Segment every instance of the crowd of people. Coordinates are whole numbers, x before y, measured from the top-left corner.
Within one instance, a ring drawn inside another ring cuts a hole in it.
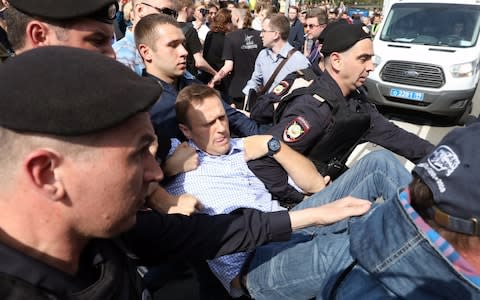
[[[59,1],[29,0],[3,1],[1,29],[6,32],[6,61],[0,65],[0,126],[2,173],[0,196],[0,298],[5,299],[149,299],[182,268],[194,268],[200,283],[201,299],[388,299],[480,299],[480,193],[475,187],[480,164],[476,156],[480,122],[452,131],[436,146],[392,124],[369,102],[363,84],[374,67],[372,34],[381,18],[376,14],[372,23],[357,16],[350,20],[344,6],[290,7],[282,13],[277,1],[197,2],[190,0],[135,0]],[[369,140],[387,149],[371,153],[348,168],[345,161],[356,146]],[[402,156],[417,164],[410,174],[391,152]]]

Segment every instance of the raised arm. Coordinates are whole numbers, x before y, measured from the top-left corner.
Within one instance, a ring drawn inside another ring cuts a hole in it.
[[[301,188],[306,193],[311,194],[319,191],[325,187],[325,180],[321,174],[319,174],[313,163],[301,154],[294,150],[284,143],[280,141],[281,145],[280,150],[272,156],[284,169],[297,186]],[[268,151],[268,142],[272,139],[272,135],[257,135],[244,138],[245,156],[246,161],[256,159],[267,155]]]

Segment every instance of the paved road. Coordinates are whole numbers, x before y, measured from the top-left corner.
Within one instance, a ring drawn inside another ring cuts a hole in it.
[[[451,130],[457,126],[450,120],[425,114],[416,113],[411,111],[401,111],[385,108],[380,111],[400,127],[421,137],[431,142],[431,143],[436,144]],[[368,143],[357,146],[357,147],[349,158],[347,165],[350,165],[354,162],[368,153],[382,148],[382,147],[369,143]],[[472,116],[479,116],[480,112],[480,90],[478,87],[473,100]],[[399,157],[408,169],[411,170],[414,165],[405,159]]]

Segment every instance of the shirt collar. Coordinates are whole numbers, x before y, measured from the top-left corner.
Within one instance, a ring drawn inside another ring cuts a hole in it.
[[[227,156],[244,150],[244,148],[243,139],[234,138],[230,138],[230,149],[228,153],[226,154]],[[195,149],[197,153],[202,154],[202,156],[207,156],[214,157],[217,155],[211,155],[200,149],[192,140],[188,140],[188,144],[194,149]]]
[[[280,50],[279,55],[283,57],[284,58],[286,58],[287,57],[290,50],[293,49],[293,46],[288,43],[289,42],[285,43],[284,47]]]
[[[288,56],[288,52],[294,47],[287,42],[282,48],[276,56],[275,55],[275,54],[271,48],[267,48],[267,52],[269,56],[277,58],[280,57],[286,58]]]

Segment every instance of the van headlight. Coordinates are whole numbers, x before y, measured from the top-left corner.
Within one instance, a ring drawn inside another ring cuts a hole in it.
[[[464,77],[469,77],[474,75],[477,64],[477,60],[471,62],[459,64],[451,66],[450,71],[453,77],[459,78]]]

